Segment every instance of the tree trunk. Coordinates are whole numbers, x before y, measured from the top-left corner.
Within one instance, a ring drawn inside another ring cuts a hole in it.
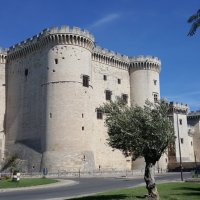
[[[145,172],[144,179],[146,183],[146,187],[148,191],[148,194],[144,196],[147,198],[152,198],[159,199],[159,195],[157,189],[154,176],[154,170],[156,161],[152,161],[147,159],[145,159],[146,163]]]

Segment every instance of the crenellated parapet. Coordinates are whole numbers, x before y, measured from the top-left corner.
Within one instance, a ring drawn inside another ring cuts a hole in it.
[[[190,111],[192,112],[188,114],[187,117],[188,119],[193,118],[200,118],[200,110],[197,110],[196,113],[194,111]]]
[[[136,57],[135,56],[131,57],[129,57],[130,64],[130,68],[132,68],[134,70],[145,70],[145,69],[157,71],[159,74],[161,70],[161,60],[156,57],[153,57],[148,55],[145,57],[142,55],[140,55]]]
[[[148,69],[158,71],[159,74],[161,70],[161,60],[156,57],[149,56],[143,57],[145,56],[141,55],[137,57],[133,56],[134,57],[129,57],[126,55],[121,55],[120,53],[116,53],[113,51],[108,51],[108,49],[102,48],[100,46],[96,46],[93,53],[92,60],[95,61],[106,64],[116,67],[128,70],[129,68],[130,67],[136,70],[140,69]]]
[[[189,106],[188,104],[178,103],[180,102],[176,102],[172,101],[174,102],[170,102],[169,107],[169,112],[172,113],[187,115],[188,115],[189,111],[190,111]]]
[[[63,44],[70,45],[75,45],[83,47],[87,49],[92,52],[93,52],[94,46],[94,38],[93,34],[91,34],[86,30],[84,28],[82,32],[80,27],[73,27],[73,29],[70,29],[69,26],[61,26],[60,30],[56,25],[49,30],[48,28],[44,30],[38,35],[33,36],[33,38],[30,38],[25,41],[24,41],[9,48],[8,55],[8,60],[12,60],[22,56],[38,50],[41,49],[50,44],[57,45]]]
[[[95,61],[106,64],[116,67],[126,70],[128,70],[130,64],[129,63],[129,57],[125,55],[121,55],[120,53],[116,53],[113,51],[108,51],[108,49],[103,48],[103,50],[100,46],[96,46],[94,49],[93,55],[92,56],[92,60]]]
[[[6,61],[8,49],[6,47],[3,51],[2,47],[0,47],[0,63],[5,63]]]

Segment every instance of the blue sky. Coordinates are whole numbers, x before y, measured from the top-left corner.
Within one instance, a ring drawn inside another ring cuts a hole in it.
[[[200,56],[199,46],[200,36],[200,28],[193,37],[187,36],[191,25],[187,23],[188,18],[200,9],[200,1],[194,0],[150,0],[82,0],[27,0],[8,0],[1,2],[0,10],[1,16],[0,41],[0,46],[4,48],[8,48],[35,35],[40,33],[43,29],[55,26],[68,25],[71,27],[76,26],[89,31],[93,34],[97,42],[97,45],[122,54],[130,56],[145,55],[151,55],[160,58],[162,62],[162,70],[160,76],[161,97],[167,97],[169,101],[174,101],[190,105],[191,110],[196,110],[200,109],[200,64],[199,60]]]

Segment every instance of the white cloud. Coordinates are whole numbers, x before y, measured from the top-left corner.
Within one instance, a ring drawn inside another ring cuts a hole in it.
[[[90,27],[94,27],[101,26],[107,23],[109,23],[113,21],[119,17],[121,15],[117,14],[111,14],[109,15],[108,15],[99,20],[91,25]]]

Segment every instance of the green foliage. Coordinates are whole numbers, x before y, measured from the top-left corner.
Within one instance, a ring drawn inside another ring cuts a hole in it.
[[[187,22],[189,23],[193,23],[192,24],[191,28],[188,34],[188,36],[193,36],[196,32],[197,29],[200,25],[200,9],[199,9],[196,14],[192,15]]]
[[[12,176],[8,175],[4,177],[7,179],[11,179],[11,177]]]
[[[10,168],[10,171],[13,172],[15,170],[19,170],[17,169],[16,169],[18,154],[19,153],[15,153],[9,156],[8,157],[3,164],[3,168],[1,169],[2,171],[8,168]]]
[[[126,157],[131,157],[133,161],[139,157],[143,157],[149,160],[158,161],[167,148],[174,144],[176,138],[173,132],[171,131],[173,127],[167,116],[168,112],[168,106],[164,103],[160,102],[152,103],[147,100],[145,104],[144,108],[138,106],[132,107],[134,106],[129,107],[124,100],[119,97],[117,97],[115,102],[110,100],[110,103],[106,103],[100,108],[106,115],[105,123],[106,127],[107,125],[109,138],[107,139],[108,143],[113,149],[117,149],[121,150]]]

